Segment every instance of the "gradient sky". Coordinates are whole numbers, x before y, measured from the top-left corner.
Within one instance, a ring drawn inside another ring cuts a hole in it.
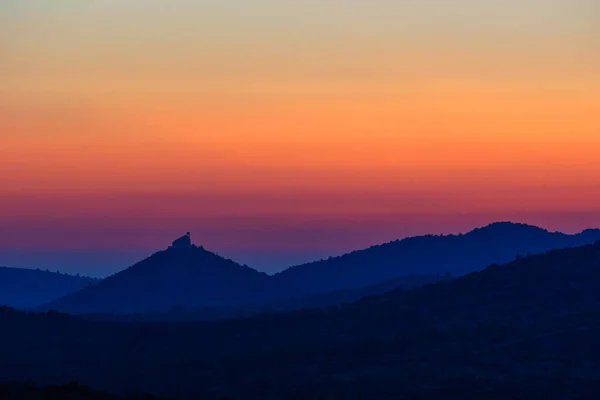
[[[496,220],[516,220],[570,232],[600,225],[600,4],[595,0],[289,0],[225,0],[221,1],[161,0],[3,0],[0,6],[0,264],[56,269],[101,275],[123,268],[140,256],[166,246],[174,237],[192,230],[195,242],[263,270],[276,270],[295,263],[409,235],[458,232]]]

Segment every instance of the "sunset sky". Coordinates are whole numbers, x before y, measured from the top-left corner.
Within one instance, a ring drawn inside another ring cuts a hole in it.
[[[570,232],[600,225],[600,3],[596,0],[195,0],[5,0],[0,3],[0,265],[59,269],[101,276],[127,266],[138,257],[165,247],[176,237],[191,230],[195,242],[261,270],[274,271],[292,264],[414,234],[460,232],[497,220],[512,220]]]

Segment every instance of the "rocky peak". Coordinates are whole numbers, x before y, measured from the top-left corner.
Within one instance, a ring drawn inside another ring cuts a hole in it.
[[[179,249],[185,249],[190,248],[192,247],[191,236],[190,232],[188,232],[183,236],[175,240],[172,244],[172,248]]]

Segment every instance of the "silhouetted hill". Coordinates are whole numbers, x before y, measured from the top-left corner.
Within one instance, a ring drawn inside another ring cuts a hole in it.
[[[168,249],[157,253],[127,269],[105,279],[98,284],[49,303],[39,309],[53,309],[75,314],[86,313],[127,313],[164,311],[181,304],[192,307],[229,305],[252,300],[257,301],[267,294],[265,290],[269,277],[265,274],[223,258],[200,247],[193,246],[187,235],[183,238],[179,239]]]
[[[320,308],[350,303],[355,302],[365,297],[383,294],[398,289],[404,289],[404,290],[416,288],[426,285],[440,282],[446,280],[453,278],[449,275],[408,275],[375,284],[357,288],[338,290],[310,295],[282,299],[249,307],[251,314],[270,312],[280,312],[314,308]]]
[[[160,252],[124,271],[107,278],[100,284],[46,305],[41,309],[53,309],[79,314],[148,314],[144,318],[155,319],[160,316],[172,320],[193,318],[206,319],[253,315],[258,312],[291,310],[306,307],[328,306],[358,299],[363,296],[382,293],[382,289],[391,290],[397,287],[406,287],[408,276],[435,276],[450,273],[457,275],[480,269],[490,264],[508,262],[518,255],[541,253],[550,249],[571,247],[600,240],[600,230],[589,230],[576,235],[554,233],[532,226],[509,223],[497,223],[460,235],[414,237],[377,246],[327,260],[290,268],[271,277],[218,256],[192,244],[189,234],[175,241],[168,250]],[[165,313],[175,307],[174,312]]]
[[[443,276],[439,275],[411,275],[360,288],[335,291],[300,297],[287,298],[263,303],[255,303],[225,307],[205,307],[197,309],[180,305],[170,310],[163,312],[140,313],[123,315],[109,314],[88,314],[84,316],[89,319],[105,321],[156,322],[209,321],[236,318],[249,317],[260,314],[289,311],[312,308],[320,308],[351,303],[368,296],[378,295],[398,289],[410,289],[447,280],[453,278],[448,275]]]
[[[413,237],[376,246],[337,257],[289,268],[273,277],[280,287],[285,287],[288,293],[305,294],[360,287],[407,275],[415,274],[424,275],[450,272],[454,275],[461,275],[478,270],[493,263],[505,263],[514,259],[517,254],[525,255],[542,253],[552,249],[574,247],[593,243],[600,238],[600,230],[587,230],[575,235],[552,232],[533,226],[506,222],[492,224],[464,234],[440,236],[433,235]]]
[[[469,398],[496,399],[595,399],[600,388],[600,243],[577,248],[552,251],[542,255],[520,258],[504,266],[495,265],[460,278],[410,290],[399,290],[380,296],[370,297],[349,305],[209,323],[155,324],[135,324],[88,321],[55,313],[31,315],[0,308],[0,376],[8,379],[33,380],[39,384],[61,383],[73,380],[110,390],[141,389],[191,398],[272,399],[290,398],[423,399]]]
[[[0,267],[0,305],[5,305],[17,308],[28,308],[37,306],[76,291],[98,282],[99,280],[93,278],[74,276],[53,272],[38,270]]]

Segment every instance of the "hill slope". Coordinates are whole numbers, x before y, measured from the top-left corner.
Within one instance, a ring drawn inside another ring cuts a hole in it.
[[[103,321],[160,322],[209,321],[247,317],[268,313],[282,312],[313,308],[322,308],[351,303],[359,300],[364,297],[378,295],[398,289],[410,289],[451,279],[451,276],[425,275],[411,275],[360,288],[335,291],[299,297],[285,298],[272,301],[231,306],[194,308],[179,306],[165,312],[140,313],[123,315],[107,314],[87,314],[85,318]]]
[[[323,398],[374,398],[395,399],[494,398],[594,399],[600,387],[600,243],[523,258],[503,266],[493,266],[457,279],[407,291],[400,290],[344,306],[212,323],[160,324],[122,324],[93,322],[55,314],[33,316],[0,309],[0,355],[0,375],[8,379],[30,379],[43,384],[74,380],[113,390],[142,389],[212,399],[228,396],[234,399]]]
[[[0,384],[0,398],[3,400],[90,400],[159,400],[159,398],[144,394],[134,394],[126,396],[119,396],[101,392],[94,391],[87,387],[81,386],[75,383],[71,383],[59,386],[37,387],[31,384],[13,383]]]
[[[27,308],[34,307],[40,304],[48,302],[73,292],[80,290],[99,281],[93,278],[74,276],[46,271],[14,268],[0,267],[0,305],[10,306],[16,308]]]
[[[185,236],[176,242],[168,249],[157,253],[125,270],[107,278],[98,284],[67,296],[45,305],[41,309],[52,309],[75,314],[84,313],[130,313],[150,311],[163,311],[182,304],[189,306],[220,306],[261,299],[265,294],[265,289],[269,279],[267,275],[223,258],[200,247],[193,246]]]
[[[411,274],[443,274],[447,272],[458,276],[481,269],[493,263],[505,263],[515,259],[516,255],[538,254],[554,249],[574,247],[593,243],[600,239],[600,230],[587,230],[575,235],[552,232],[529,225],[509,223],[496,223],[459,235],[413,237],[376,246],[337,257],[289,268],[273,277],[278,285],[287,289],[288,293],[305,294],[360,287]]]

